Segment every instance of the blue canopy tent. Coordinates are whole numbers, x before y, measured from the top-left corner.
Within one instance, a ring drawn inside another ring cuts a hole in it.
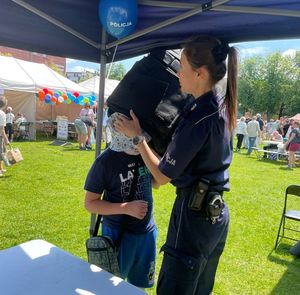
[[[53,0],[49,1],[39,0],[1,0],[0,19],[0,44],[7,46],[26,50],[84,60],[98,62],[101,56],[101,81],[99,95],[103,98],[104,88],[105,64],[112,59],[114,47],[118,45],[115,60],[120,60],[146,53],[153,48],[177,48],[191,35],[208,34],[216,36],[229,42],[236,42],[257,40],[291,38],[300,36],[300,2],[296,0],[219,0],[212,1],[198,0],[159,1],[155,0],[138,0],[138,23],[134,33],[120,40],[107,36],[98,19],[98,8],[99,0]],[[100,142],[101,128],[98,128],[97,137],[96,156],[100,151]],[[98,126],[101,126],[102,116],[100,111],[98,118]],[[101,110],[101,100],[98,106]]]
[[[138,23],[134,33],[120,40],[107,36],[98,19],[98,8],[99,0],[53,0],[49,1],[41,0],[1,0],[0,19],[0,44],[7,46],[48,54],[97,62],[101,62],[100,84],[99,97],[104,97],[105,69],[106,65],[112,58],[114,48],[118,45],[115,60],[120,60],[143,54],[154,48],[177,48],[190,36],[202,34],[209,34],[230,42],[238,42],[256,40],[279,39],[300,37],[300,0],[216,0],[212,1],[198,0],[159,1],[155,0],[138,0]],[[96,156],[100,153],[100,140],[102,125],[102,112],[99,112],[97,133]],[[103,101],[99,100],[99,110],[103,108]]]

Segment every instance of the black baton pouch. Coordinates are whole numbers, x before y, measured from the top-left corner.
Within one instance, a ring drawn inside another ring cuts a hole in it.
[[[202,209],[207,191],[208,189],[208,183],[205,183],[200,181],[200,182],[195,185],[192,190],[190,197],[188,206],[190,210],[191,209],[196,211],[200,211]]]

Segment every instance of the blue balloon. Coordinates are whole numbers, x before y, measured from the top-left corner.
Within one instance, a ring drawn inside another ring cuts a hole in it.
[[[83,101],[84,97],[81,95],[80,95],[76,98],[80,101],[79,102]]]
[[[55,92],[53,96],[57,98],[60,96],[59,93]]]
[[[51,102],[51,97],[49,94],[49,98],[46,94],[45,98],[45,102],[46,104],[50,104]]]
[[[137,21],[137,5],[136,0],[101,0],[99,6],[99,17],[102,25],[107,33],[119,39],[124,37],[128,35],[134,31]]]

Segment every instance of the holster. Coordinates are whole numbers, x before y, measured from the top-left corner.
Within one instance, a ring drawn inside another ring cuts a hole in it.
[[[188,207],[193,210],[198,211],[200,211],[203,207],[205,203],[205,197],[207,193],[209,187],[207,182],[200,181],[193,186],[189,199]]]

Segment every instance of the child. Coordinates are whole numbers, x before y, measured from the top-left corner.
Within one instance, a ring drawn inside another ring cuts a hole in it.
[[[116,131],[113,126],[115,119],[122,114],[114,113],[109,119],[108,124],[112,137],[111,145],[96,159],[88,174],[85,185],[86,194],[85,197],[85,207],[90,212],[103,215],[102,235],[110,236],[119,248],[118,259],[121,276],[129,282],[134,285],[141,288],[149,288],[153,286],[155,274],[156,242],[157,230],[153,218],[152,177],[134,146],[132,140]],[[105,190],[105,197],[103,200],[103,193]]]

